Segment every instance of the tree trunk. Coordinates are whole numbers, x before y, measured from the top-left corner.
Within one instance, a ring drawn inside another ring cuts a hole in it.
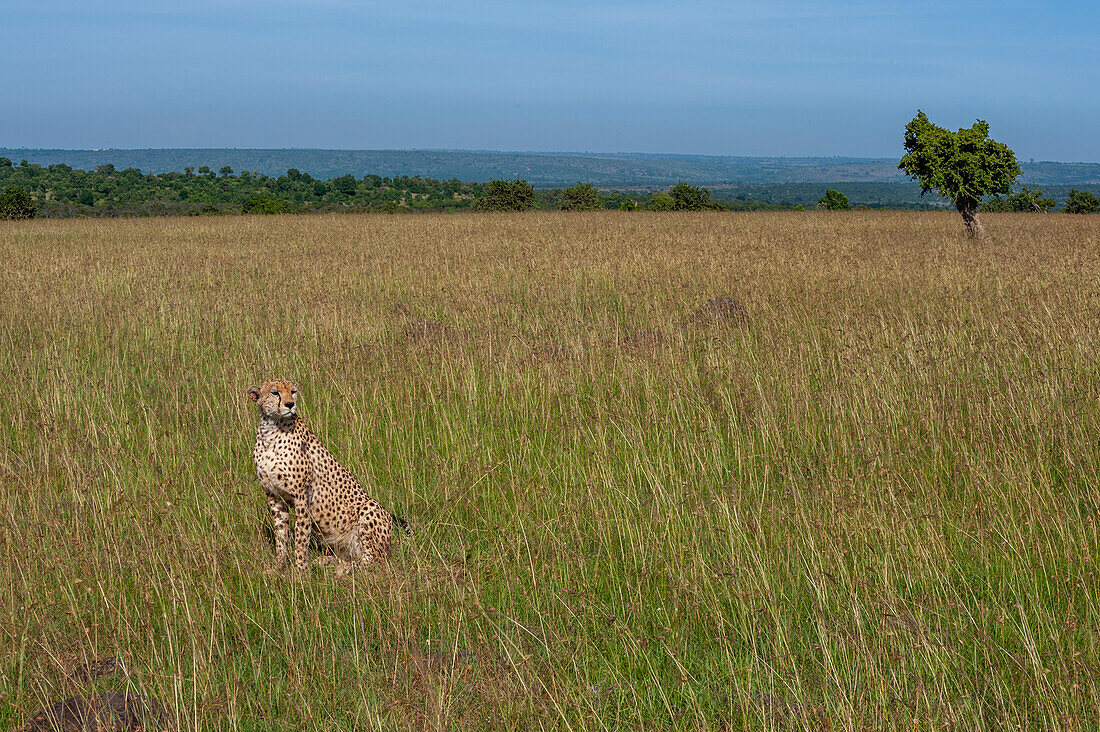
[[[968,235],[977,239],[984,239],[986,235],[984,228],[981,223],[978,214],[978,207],[977,202],[966,200],[961,200],[956,202],[956,206],[963,218],[965,223]]]

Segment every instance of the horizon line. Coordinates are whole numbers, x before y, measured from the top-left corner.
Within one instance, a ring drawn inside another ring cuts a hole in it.
[[[751,160],[834,160],[839,159],[869,162],[891,162],[901,157],[844,155],[840,154],[824,155],[744,155],[704,153],[601,151],[504,150],[473,148],[336,148],[314,147],[130,147],[77,148],[57,147],[12,147],[0,146],[0,151],[110,152],[183,150],[192,151],[292,151],[315,152],[386,152],[407,153],[414,152],[437,153],[494,154],[545,156],[629,158],[658,156],[676,158]],[[1041,160],[1029,159],[1024,164],[1055,163],[1065,165],[1097,165],[1100,161]]]

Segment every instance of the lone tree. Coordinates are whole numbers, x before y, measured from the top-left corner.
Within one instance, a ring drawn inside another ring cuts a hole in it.
[[[29,219],[34,217],[37,205],[29,192],[19,186],[7,186],[0,194],[0,219]]]
[[[531,209],[535,207],[535,194],[533,188],[526,180],[520,179],[513,180],[491,180],[484,185],[485,196],[477,201],[475,208],[482,211],[522,211]]]
[[[852,208],[848,198],[844,194],[833,189],[827,189],[825,194],[817,203],[817,209],[836,211],[846,211]]]
[[[1089,191],[1082,191],[1074,189],[1069,192],[1067,202],[1064,209],[1066,213],[1083,214],[1088,214],[1095,213],[1100,207],[1100,201],[1094,194]]]
[[[1009,193],[1021,171],[1014,154],[1007,146],[988,137],[989,124],[978,119],[973,126],[952,132],[931,123],[925,114],[920,110],[906,127],[904,139],[906,153],[901,159],[898,167],[920,182],[922,194],[934,190],[940,195],[951,200],[964,219],[968,234],[977,238],[984,238],[985,232],[978,216],[979,205],[986,196]]]

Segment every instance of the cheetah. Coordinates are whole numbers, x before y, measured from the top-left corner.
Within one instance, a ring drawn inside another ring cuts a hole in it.
[[[400,525],[408,535],[412,533],[406,522],[383,508],[367,494],[355,477],[337,461],[297,413],[298,386],[287,380],[269,380],[261,386],[250,386],[245,392],[258,406],[260,420],[253,454],[259,479],[267,497],[274,524],[276,558],[280,568],[288,564],[287,544],[291,508],[295,514],[294,536],[296,568],[300,571],[306,570],[311,531],[316,528],[323,542],[342,561],[364,565],[386,560],[391,553],[394,523]]]

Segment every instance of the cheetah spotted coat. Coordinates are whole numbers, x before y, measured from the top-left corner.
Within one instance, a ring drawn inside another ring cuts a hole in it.
[[[270,380],[260,387],[251,386],[246,393],[257,404],[260,420],[253,454],[259,479],[267,497],[274,524],[276,556],[281,567],[287,564],[287,542],[290,529],[290,510],[295,511],[294,538],[296,567],[301,571],[307,567],[309,541],[312,530],[316,529],[323,543],[344,561],[366,564],[387,559],[392,550],[393,526],[395,521],[411,534],[406,523],[386,510],[368,495],[354,476],[336,460],[297,413],[297,385],[285,380]]]

